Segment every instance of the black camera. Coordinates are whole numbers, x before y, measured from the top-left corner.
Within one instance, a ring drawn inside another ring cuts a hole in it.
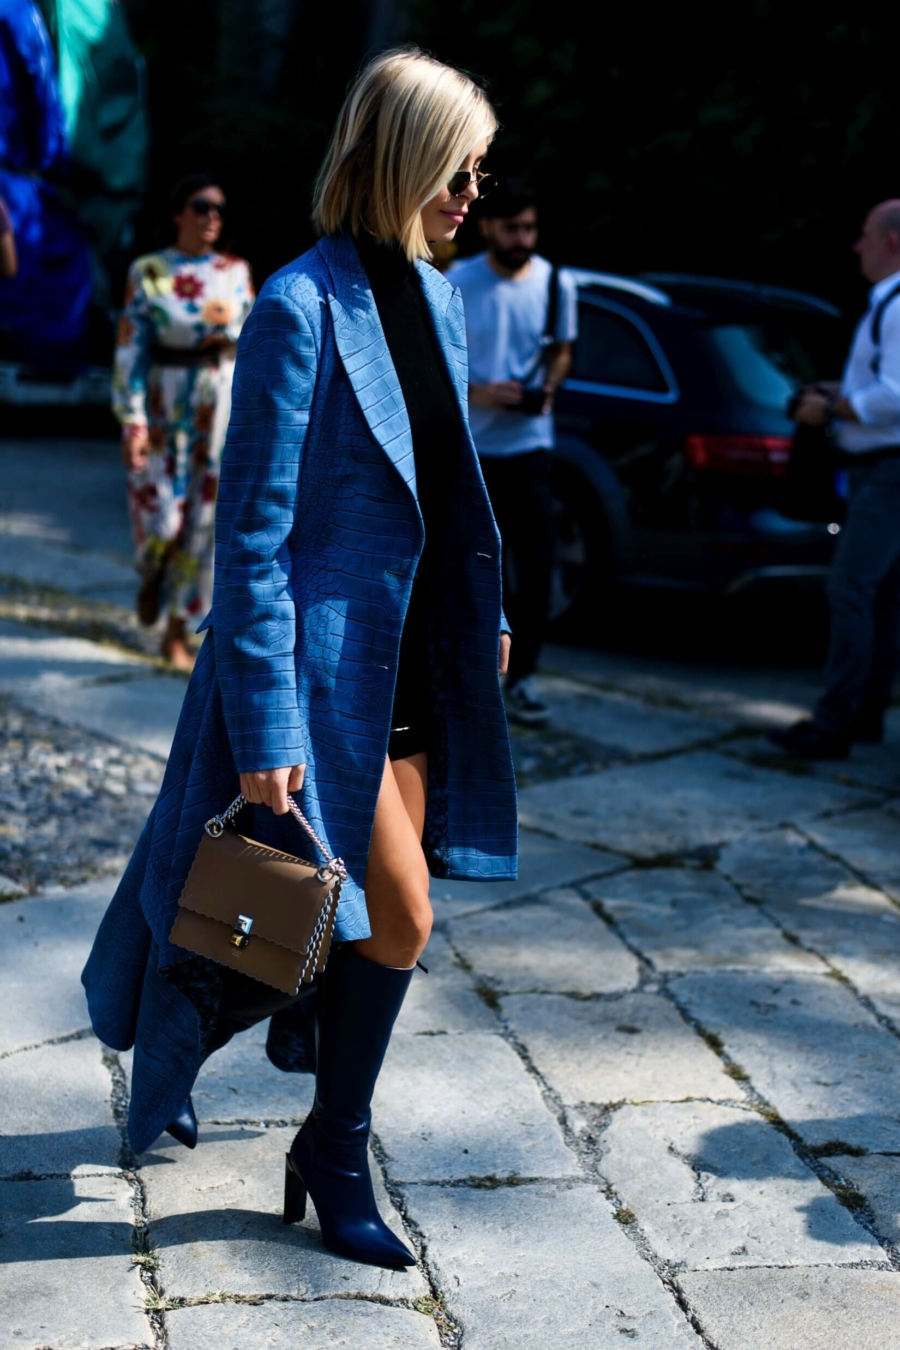
[[[511,407],[510,411],[529,416],[536,416],[542,414],[547,396],[543,387],[525,389],[520,403]]]

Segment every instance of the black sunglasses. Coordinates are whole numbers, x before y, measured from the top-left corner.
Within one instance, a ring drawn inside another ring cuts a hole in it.
[[[191,210],[198,216],[208,216],[213,213],[217,213],[219,217],[224,219],[227,209],[227,203],[223,202],[218,202],[202,197],[191,199],[188,204]]]
[[[451,176],[446,185],[451,196],[460,197],[473,181],[477,188],[479,198],[485,198],[497,183],[494,175],[477,171],[471,173],[465,170],[459,170]]]

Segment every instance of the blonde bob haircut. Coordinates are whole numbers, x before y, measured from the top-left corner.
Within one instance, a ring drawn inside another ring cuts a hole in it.
[[[421,222],[421,209],[436,195],[481,140],[491,140],[498,126],[496,116],[484,92],[467,76],[412,47],[385,52],[364,68],[347,95],[316,185],[313,219],[321,234],[347,231],[355,237],[367,229],[379,243],[399,242],[409,261],[432,258]]]

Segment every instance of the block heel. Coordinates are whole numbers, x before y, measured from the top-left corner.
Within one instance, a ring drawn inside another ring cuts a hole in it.
[[[286,1154],[285,1181],[283,1223],[292,1224],[302,1221],[306,1215],[307,1195],[307,1188],[293,1166],[290,1154]]]

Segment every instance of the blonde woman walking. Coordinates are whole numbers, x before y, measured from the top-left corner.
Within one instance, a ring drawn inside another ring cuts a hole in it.
[[[84,977],[99,1037],[119,1048],[136,1042],[129,1130],[134,1149],[144,1149],[166,1127],[192,1144],[189,1094],[201,1059],[240,1026],[267,1014],[247,989],[239,998],[221,968],[172,947],[167,936],[205,822],[240,790],[254,805],[253,838],[293,853],[305,843],[287,805],[293,792],[328,849],[344,858],[349,875],[337,909],[336,941],[316,1001],[316,1100],[287,1157],[284,1218],[293,1223],[312,1199],[326,1245],[345,1256],[391,1267],[416,1259],[376,1211],[367,1159],[372,1095],[393,1027],[430,932],[429,876],[506,879],[516,874],[517,835],[515,789],[499,680],[510,646],[501,609],[500,542],[467,423],[465,330],[459,294],[428,262],[432,244],[451,240],[486,180],[481,165],[497,123],[485,96],[466,76],[414,50],[383,55],[365,70],[347,98],[318,184],[315,213],[322,237],[315,247],[268,280],[241,336],[219,498],[214,601],[159,800],[101,929]],[[280,1036],[279,1065],[295,1068]]]

